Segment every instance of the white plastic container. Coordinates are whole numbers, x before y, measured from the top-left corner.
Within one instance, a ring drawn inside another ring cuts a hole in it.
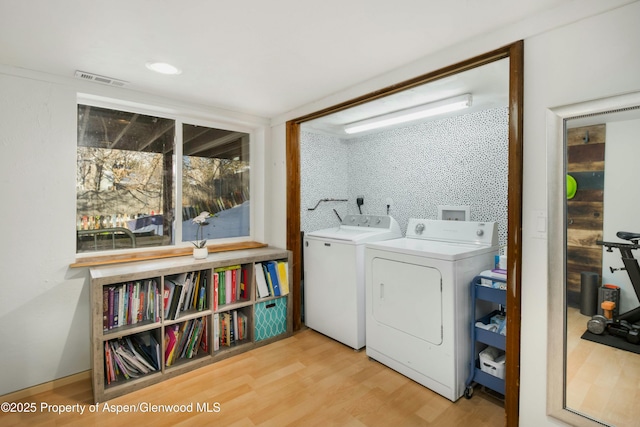
[[[505,352],[494,347],[489,346],[484,350],[479,353],[480,367],[482,371],[503,380],[505,376]]]

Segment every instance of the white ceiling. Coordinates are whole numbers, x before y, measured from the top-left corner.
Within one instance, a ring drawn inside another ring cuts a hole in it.
[[[164,96],[180,101],[226,109],[271,118],[350,87],[453,45],[464,42],[572,1],[568,0],[322,0],[312,2],[300,0],[256,0],[234,1],[199,0],[170,1],[162,0],[111,0],[104,2],[72,0],[0,0],[0,64],[71,77],[78,70],[127,81],[129,89]],[[179,76],[166,76],[152,73],[144,67],[147,61],[168,61],[184,70]]]

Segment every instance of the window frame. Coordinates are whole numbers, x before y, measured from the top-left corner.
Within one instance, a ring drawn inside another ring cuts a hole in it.
[[[190,241],[182,242],[182,194],[183,124],[208,127],[245,133],[249,135],[249,155],[250,177],[249,188],[251,201],[249,235],[209,240],[206,246],[211,248],[219,245],[222,251],[228,246],[232,249],[245,243],[254,246],[256,241],[264,241],[264,204],[258,185],[264,182],[264,168],[260,166],[264,161],[264,152],[256,148],[263,145],[266,126],[246,120],[242,121],[220,116],[212,112],[194,110],[189,108],[169,107],[104,97],[78,92],[75,105],[76,111],[79,105],[85,105],[153,116],[175,121],[174,144],[173,193],[175,200],[175,227],[173,235],[173,244],[159,246],[76,253],[76,266],[87,264],[91,265],[130,261],[134,259],[153,259],[188,254],[193,246]]]

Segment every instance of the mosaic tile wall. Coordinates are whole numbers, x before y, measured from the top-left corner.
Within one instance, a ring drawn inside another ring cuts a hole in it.
[[[381,215],[386,213],[387,198],[392,200],[390,213],[399,223],[404,234],[409,217],[437,219],[439,205],[470,205],[471,221],[498,221],[500,244],[506,244],[508,165],[508,109],[504,107],[386,131],[349,140],[303,131],[301,135],[301,227],[306,232],[340,225],[333,208],[341,215],[358,213],[356,198],[364,195],[363,213]],[[349,202],[322,202],[315,211],[307,211],[323,198],[347,198]]]

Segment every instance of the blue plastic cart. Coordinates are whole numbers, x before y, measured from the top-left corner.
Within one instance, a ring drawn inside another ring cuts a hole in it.
[[[490,324],[490,319],[497,314],[503,313],[506,306],[506,290],[492,287],[481,284],[483,278],[495,282],[505,283],[506,281],[498,278],[486,276],[476,276],[471,283],[471,298],[472,304],[471,311],[472,315],[471,336],[471,360],[470,373],[466,383],[464,395],[468,400],[472,397],[474,388],[474,383],[482,385],[491,389],[503,395],[505,394],[505,380],[483,371],[480,366],[480,362],[477,349],[477,343],[482,343],[502,350],[506,350],[506,335],[484,329],[480,327],[476,326],[476,322],[481,322],[486,325]],[[476,306],[478,300],[488,301],[494,305],[495,309],[488,314],[476,319]]]

